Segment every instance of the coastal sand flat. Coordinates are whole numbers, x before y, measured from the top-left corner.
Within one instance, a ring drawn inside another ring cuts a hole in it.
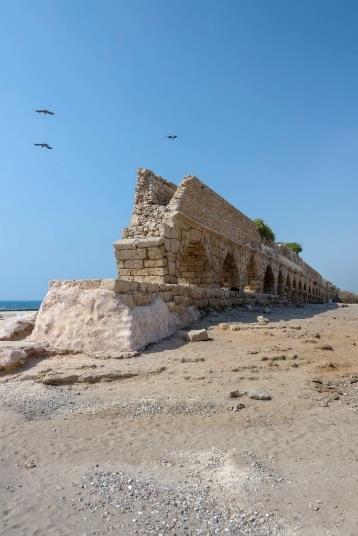
[[[71,535],[76,534],[160,535],[223,535],[356,536],[358,523],[356,504],[358,493],[358,306],[311,305],[304,308],[273,308],[268,325],[257,327],[255,321],[261,310],[250,312],[237,308],[207,316],[195,328],[209,328],[209,341],[187,343],[180,334],[148,347],[138,358],[101,360],[83,356],[53,356],[44,360],[34,359],[23,368],[0,377],[0,457],[1,479],[0,497],[1,535]],[[271,400],[250,399],[253,390],[271,395]],[[234,329],[223,329],[222,323],[230,323]]]

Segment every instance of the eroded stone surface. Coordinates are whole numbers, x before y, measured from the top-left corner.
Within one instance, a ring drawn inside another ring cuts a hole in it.
[[[5,346],[0,348],[0,370],[11,370],[20,366],[24,364],[28,358],[36,356],[39,357],[44,357],[47,353],[47,344],[42,344],[32,343],[28,341],[24,341],[17,345]]]
[[[191,342],[197,342],[204,341],[208,340],[208,333],[206,329],[202,329],[198,330],[190,330],[188,333],[188,337]]]
[[[0,370],[14,367],[18,366],[22,364],[26,361],[27,357],[27,353],[23,349],[17,348],[8,348],[0,351]]]
[[[25,337],[31,334],[35,324],[36,317],[36,313],[29,314],[24,314],[17,316],[10,317],[0,323],[0,341],[9,340],[17,340]]]
[[[173,333],[179,328],[190,324],[198,319],[198,314],[192,307],[184,308],[181,313],[171,312],[166,304],[160,297],[156,297],[153,302],[145,306],[128,306],[119,294],[113,291],[100,288],[84,289],[75,286],[62,284],[64,285],[51,287],[40,309],[32,336],[32,340],[48,342],[52,349],[64,350],[76,353],[80,352],[92,355],[115,357],[124,352],[132,352],[143,348],[148,344],[166,337]]]
[[[304,261],[300,256],[282,244],[263,243],[254,222],[194,176],[185,177],[178,187],[147,169],[139,169],[136,190],[136,196],[130,225],[123,230],[123,238],[114,244],[120,279],[133,279],[139,281],[180,284],[227,290],[226,298],[233,302],[234,298],[246,292],[264,295],[267,303],[275,300],[300,302],[325,302],[337,296],[337,289]]]

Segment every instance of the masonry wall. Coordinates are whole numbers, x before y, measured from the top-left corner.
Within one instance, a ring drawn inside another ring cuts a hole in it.
[[[243,244],[248,242],[257,245],[262,241],[253,221],[251,220],[195,177],[186,177],[177,189],[170,203],[169,207],[173,212],[178,212],[202,227],[215,233],[236,244]]]
[[[130,225],[123,232],[123,238],[114,244],[118,270],[118,278],[122,280],[189,287],[191,304],[199,299],[192,289],[206,289],[212,299],[228,299],[229,293],[233,293],[231,297],[233,304],[239,297],[249,299],[252,295],[282,301],[306,301],[323,302],[335,297],[337,289],[291,250],[280,245],[263,243],[254,223],[195,177],[186,177],[178,187],[148,170],[140,169],[138,173],[135,204]]]

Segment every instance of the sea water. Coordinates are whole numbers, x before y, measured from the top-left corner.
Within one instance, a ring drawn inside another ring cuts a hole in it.
[[[36,300],[22,300],[24,301],[18,300],[0,300],[0,311],[19,311],[38,310],[42,301]]]

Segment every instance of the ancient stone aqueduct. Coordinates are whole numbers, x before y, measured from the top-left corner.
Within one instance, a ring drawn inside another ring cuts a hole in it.
[[[51,347],[62,351],[87,353],[93,355],[115,357],[143,348],[148,344],[164,338],[199,319],[199,309],[213,308],[220,309],[231,305],[303,302],[324,303],[336,297],[338,290],[292,251],[283,246],[263,243],[254,223],[195,177],[186,177],[178,187],[147,170],[139,169],[135,203],[129,227],[123,230],[123,238],[114,244],[118,268],[118,278],[112,279],[53,281],[37,315],[33,338],[38,341],[44,341]]]
[[[123,230],[123,238],[114,244],[120,280],[140,282],[139,286],[132,286],[138,304],[144,303],[139,293],[150,290],[153,284],[161,284],[158,292],[165,293],[166,302],[174,300],[174,304],[190,304],[204,307],[237,304],[252,300],[267,300],[275,302],[325,302],[336,297],[337,289],[306,263],[296,253],[284,246],[263,243],[253,221],[247,217],[195,177],[187,176],[178,187],[146,169],[139,169],[134,209],[129,227]]]

